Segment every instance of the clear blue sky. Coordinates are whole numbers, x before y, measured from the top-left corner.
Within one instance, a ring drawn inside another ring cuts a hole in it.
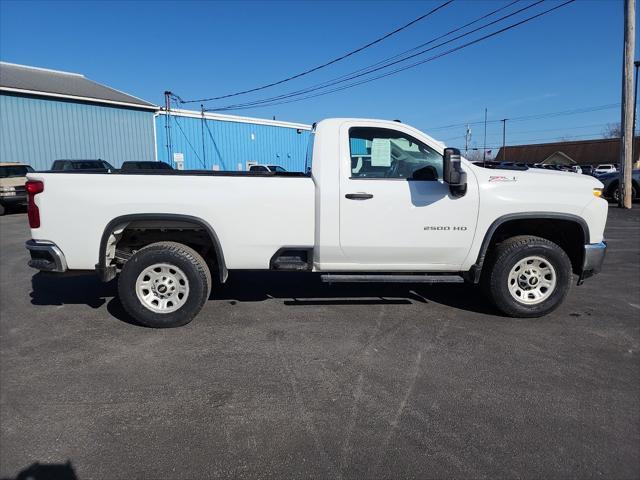
[[[130,2],[68,1],[24,2],[0,0],[0,58],[4,61],[81,73],[95,80],[161,105],[164,91],[169,89],[186,99],[220,95],[281,79],[321,63],[360,46],[414,18],[442,2],[438,1],[217,2],[211,1],[150,1]],[[486,105],[491,120],[602,105],[620,102],[623,11],[622,0],[581,0],[501,35],[429,63],[365,85],[305,101],[229,113],[310,123],[329,116],[352,116],[400,119],[454,145],[462,142],[464,127],[429,132],[430,127],[481,120]],[[505,4],[502,0],[456,0],[453,4],[386,41],[344,61],[303,78],[237,100],[249,100],[281,94],[338,76],[415,46]],[[607,122],[619,122],[619,110],[611,109],[583,114],[507,123],[508,143],[599,136]],[[501,124],[490,124],[488,145],[501,144]],[[549,0],[517,17],[521,18],[561,3]],[[482,126],[474,125],[472,141],[482,145]],[[521,0],[517,5],[526,6],[534,0]]]

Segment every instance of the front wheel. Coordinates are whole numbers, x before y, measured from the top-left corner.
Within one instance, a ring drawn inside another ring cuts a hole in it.
[[[142,325],[157,328],[171,328],[187,324],[198,314],[209,296],[212,282],[209,270],[205,261],[195,250],[179,243],[171,242],[158,242],[147,246],[135,253],[125,264],[119,277],[118,288],[120,300],[125,310]]]
[[[533,236],[517,236],[506,240],[496,246],[490,257],[482,281],[484,289],[498,309],[507,315],[522,318],[543,316],[556,309],[563,301],[570,289],[572,277],[571,261],[563,250],[556,244],[546,239]]]
[[[619,185],[613,190],[612,198],[616,203],[620,203],[621,195],[621,191]],[[632,191],[631,195],[632,201],[636,199],[637,197],[637,193],[636,189],[633,185],[632,187]]]

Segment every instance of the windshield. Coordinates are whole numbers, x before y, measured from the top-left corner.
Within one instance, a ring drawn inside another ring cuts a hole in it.
[[[284,172],[286,171],[283,167],[271,165],[270,164],[269,168],[271,171],[276,172]]]
[[[27,173],[35,171],[32,167],[23,165],[8,165],[6,166],[0,166],[0,178],[21,177],[25,177]]]

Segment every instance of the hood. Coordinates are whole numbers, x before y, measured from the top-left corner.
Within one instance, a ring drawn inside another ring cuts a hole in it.
[[[602,188],[603,184],[599,179],[592,176],[571,172],[556,170],[534,168],[530,168],[526,170],[515,170],[494,168],[490,169],[481,167],[473,164],[472,166],[478,177],[488,183],[497,185],[504,184],[538,186],[543,188],[560,189],[566,189],[574,186],[579,189],[585,189]]]

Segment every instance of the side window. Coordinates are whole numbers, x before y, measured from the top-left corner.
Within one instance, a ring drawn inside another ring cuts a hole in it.
[[[351,178],[409,179],[416,180],[429,180],[434,181],[442,179],[443,163],[443,157],[433,149],[412,137],[401,132],[389,129],[356,127],[350,129],[349,134],[351,162]]]

